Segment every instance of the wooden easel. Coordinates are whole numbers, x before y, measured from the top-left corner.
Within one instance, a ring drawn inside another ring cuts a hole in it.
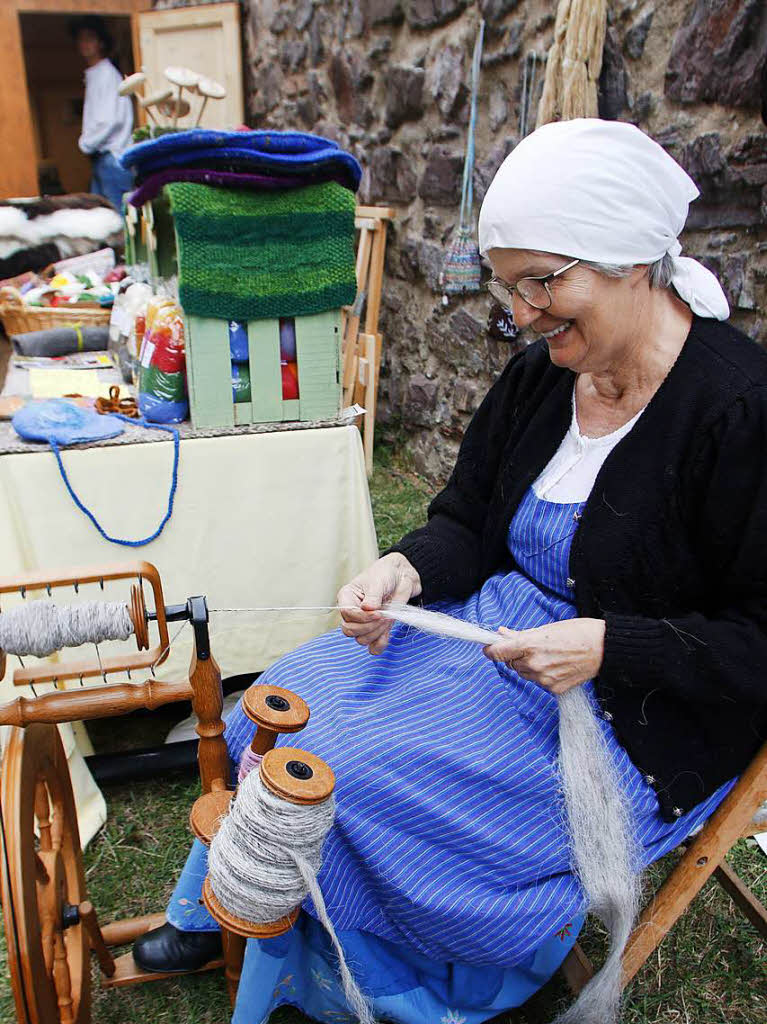
[[[359,233],[356,267],[357,291],[353,305],[342,309],[342,365],[343,403],[344,407],[356,404],[364,405],[363,440],[367,473],[371,475],[378,385],[382,350],[382,335],[378,332],[386,245],[387,223],[396,216],[392,208],[360,206],[356,209],[355,226]],[[364,310],[364,331],[360,330]]]

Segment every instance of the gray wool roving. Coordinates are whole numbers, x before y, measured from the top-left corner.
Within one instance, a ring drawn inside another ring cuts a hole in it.
[[[583,686],[575,686],[558,698],[560,747],[559,766],[571,837],[574,868],[588,900],[588,909],[602,920],[609,934],[609,951],[603,967],[585,986],[573,1005],[557,1018],[555,1024],[615,1024],[619,1016],[622,980],[622,955],[636,918],[641,886],[639,868],[633,853],[637,846],[633,831],[633,820],[608,749],[606,741]]]

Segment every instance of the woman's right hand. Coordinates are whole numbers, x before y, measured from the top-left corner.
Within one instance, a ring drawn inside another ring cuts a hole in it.
[[[389,634],[393,621],[377,614],[377,610],[390,601],[405,603],[420,594],[422,589],[418,572],[404,556],[395,552],[381,558],[339,590],[336,603],[341,607],[342,630],[346,636],[353,637],[361,646],[367,646],[371,654],[380,654],[388,644]]]

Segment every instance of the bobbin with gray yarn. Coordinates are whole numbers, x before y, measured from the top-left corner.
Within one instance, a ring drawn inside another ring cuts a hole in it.
[[[296,866],[299,858],[315,873],[320,869],[322,843],[334,820],[335,802],[333,795],[321,803],[308,805],[290,803],[274,794],[264,784],[258,771],[252,771],[245,777],[232,801],[230,810],[211,843],[209,855],[209,876],[214,894],[225,909],[239,918],[256,923],[268,923],[286,916],[307,897],[308,890]]]
[[[337,955],[340,978],[348,1005],[362,1024],[374,1024],[372,1009],[349,969],[343,950],[326,908],[317,877],[322,857],[322,844],[335,818],[335,804],[331,783],[324,797],[311,802],[295,802],[272,792],[264,778],[274,779],[269,770],[280,758],[291,757],[282,767],[293,779],[306,781],[312,778],[313,770],[301,757],[325,770],[332,781],[332,773],[320,759],[291,748],[269,751],[264,757],[259,771],[251,771],[241,783],[210,845],[208,874],[204,890],[209,889],[218,905],[240,925],[248,922],[256,925],[290,920],[307,896],[311,897],[317,917],[326,930]],[[205,897],[206,905],[225,928],[233,925]]]
[[[93,601],[62,607],[41,599],[0,614],[0,650],[13,655],[44,657],[66,647],[76,647],[88,643],[98,643],[108,640],[126,640],[135,630],[127,604]]]

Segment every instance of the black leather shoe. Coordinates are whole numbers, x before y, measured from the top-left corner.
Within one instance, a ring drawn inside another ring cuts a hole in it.
[[[134,962],[143,970],[156,973],[187,972],[196,970],[222,955],[221,932],[180,931],[171,924],[167,923],[160,927],[145,933],[136,940],[133,947]]]

